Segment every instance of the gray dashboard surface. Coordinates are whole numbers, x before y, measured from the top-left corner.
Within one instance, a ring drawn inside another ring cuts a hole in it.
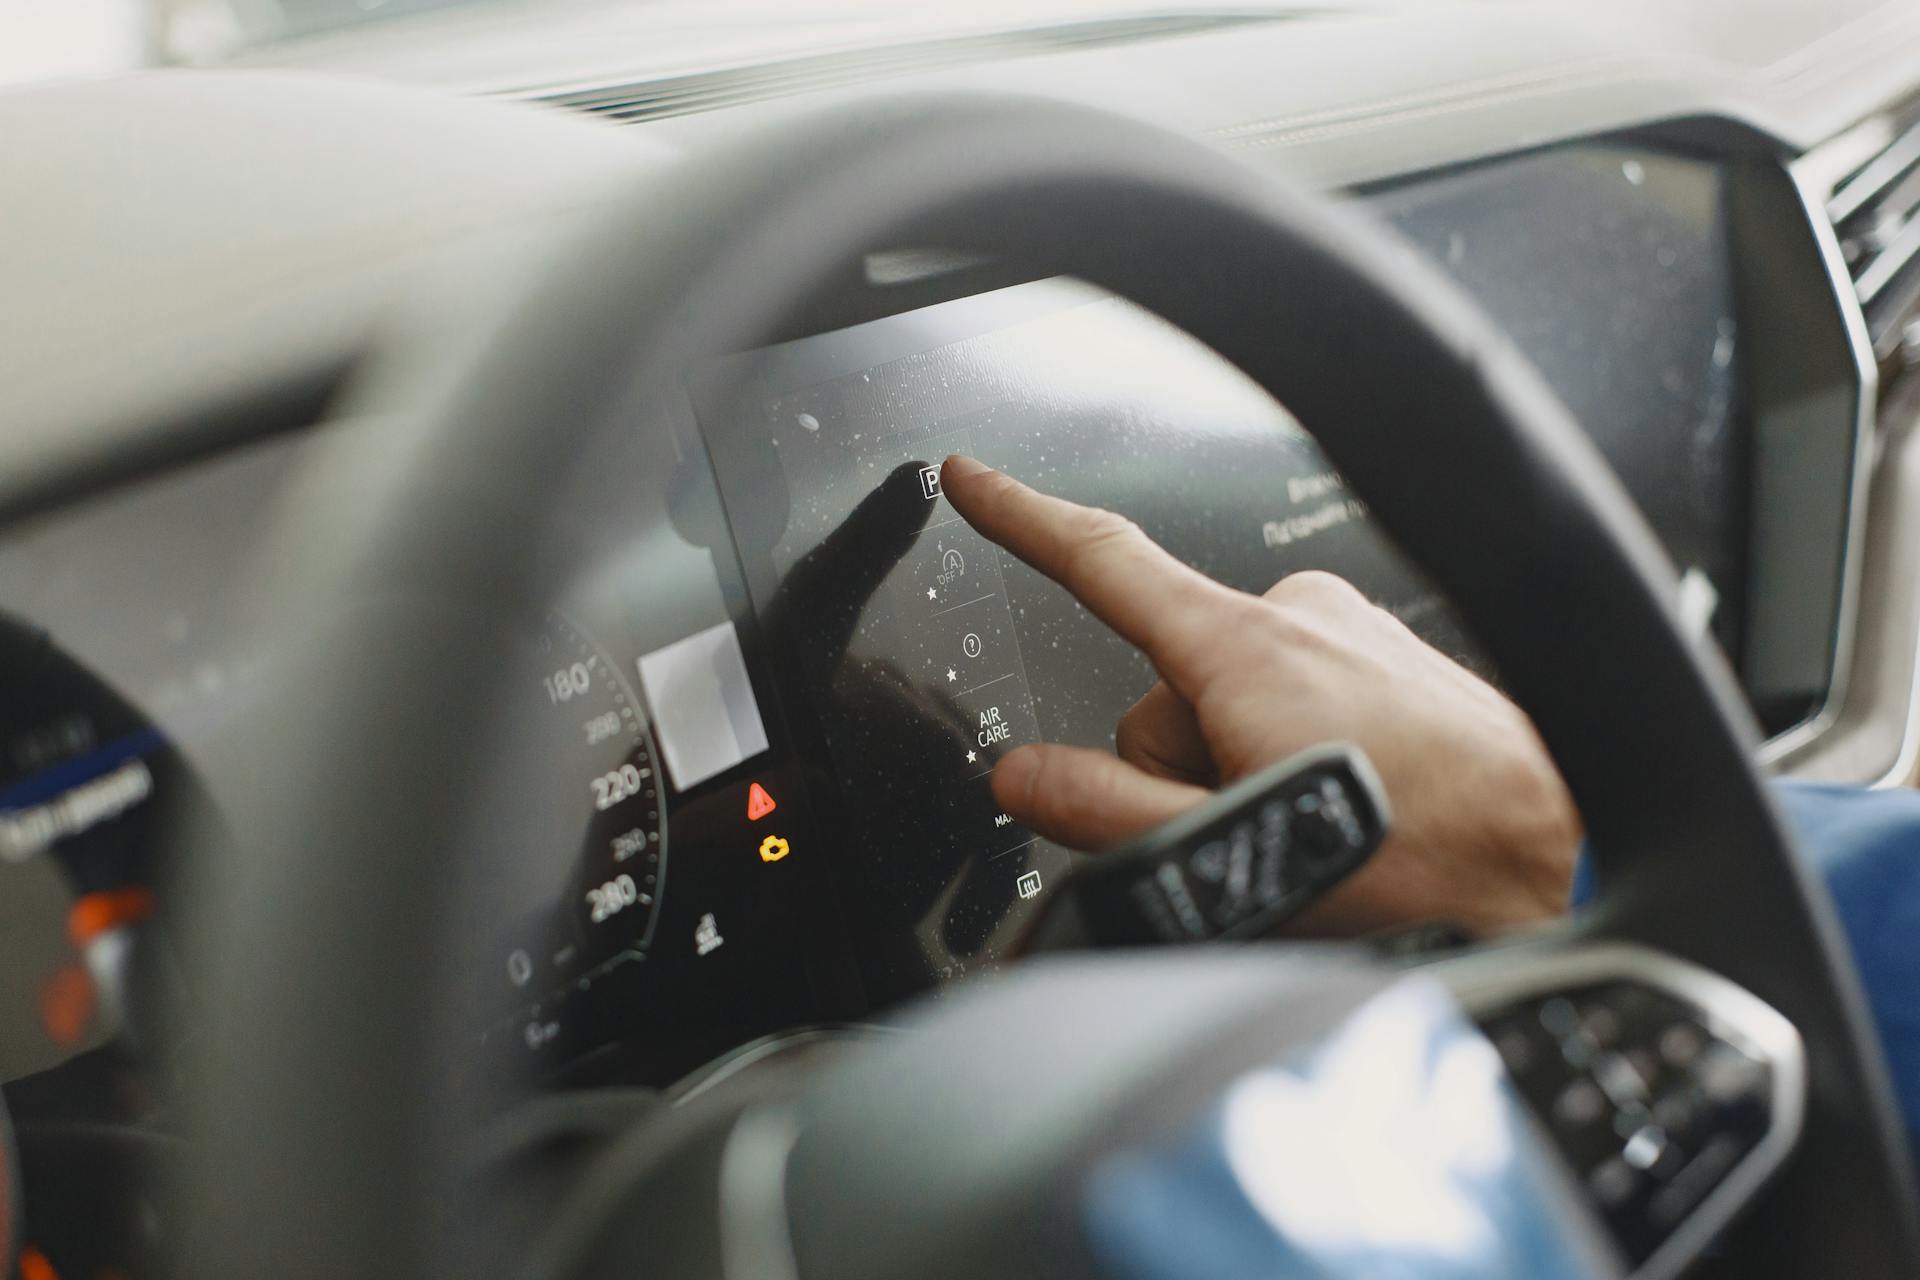
[[[1909,88],[1920,39],[1920,8],[1908,3],[1698,0],[1594,5],[1467,3],[1337,8],[1204,34],[978,64],[757,102],[622,131],[555,111],[464,101],[454,95],[718,66],[750,66],[781,48],[858,47],[923,38],[960,20],[878,16],[891,6],[811,7],[696,5],[491,6],[258,52],[247,60],[312,70],[166,73],[19,90],[0,95],[0,272],[9,294],[0,329],[0,514],[103,464],[125,465],[163,431],[171,443],[205,436],[267,390],[322,378],[364,345],[381,317],[407,302],[430,316],[457,315],[459,291],[511,274],[555,221],[594,203],[607,182],[710,136],[823,100],[929,88],[1025,93],[1097,105],[1212,138],[1311,183],[1340,185],[1577,134],[1712,111],[1750,121],[1796,147],[1811,145]],[[1043,7],[968,6],[964,27],[1066,22],[1141,10],[1059,0]],[[367,80],[370,75],[434,85],[413,91]]]
[[[556,222],[594,204],[607,183],[707,137],[818,101],[925,87],[1034,94],[1096,105],[1215,139],[1314,184],[1344,184],[1595,130],[1713,111],[1749,121],[1799,148],[1831,134],[1908,88],[1920,39],[1920,8],[1907,3],[1697,2],[1557,5],[1478,3],[1335,9],[1199,35],[973,65],[751,104],[620,130],[553,111],[461,100],[451,92],[536,87],[632,69],[751,64],[777,45],[862,44],[924,37],[927,20],[881,21],[873,4],[766,23],[767,9],[698,5],[491,7],[253,54],[317,71],[177,72],[27,89],[0,95],[0,270],[10,301],[0,320],[0,514],[155,447],[202,439],[259,396],[340,366],[398,306],[440,322],[472,306],[459,293],[511,276]],[[1139,10],[1057,3],[1019,18],[1025,25]],[[1004,3],[973,11],[970,23],[1010,22]],[[367,75],[432,82],[431,91],[370,82]]]
[[[299,74],[171,72],[0,93],[0,274],[8,296],[0,317],[0,513],[15,511],[104,468],[119,478],[167,448],[216,444],[222,427],[246,428],[234,411],[286,387],[323,381],[394,326],[443,327],[510,288],[567,220],[596,205],[601,192],[664,153],[658,144],[544,113],[383,85]]]

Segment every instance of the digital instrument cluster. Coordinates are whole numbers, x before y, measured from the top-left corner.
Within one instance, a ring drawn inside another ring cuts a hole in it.
[[[553,773],[573,794],[553,796],[553,808],[563,814],[569,806],[586,820],[576,854],[550,867],[560,883],[515,885],[509,898],[536,905],[522,917],[500,963],[509,987],[535,1004],[574,983],[589,982],[611,967],[641,959],[651,942],[667,870],[662,780],[645,709],[624,671],[558,613],[549,615],[537,638],[528,679],[526,731],[540,740],[542,758],[571,762]],[[524,870],[545,861],[523,857],[515,862]]]
[[[491,1054],[535,1075],[562,1068],[599,1049],[618,1046],[624,1070],[664,1079],[733,1044],[804,1018],[816,1003],[803,967],[792,965],[806,921],[803,881],[822,850],[763,683],[751,674],[741,627],[730,618],[639,654],[552,612],[525,652],[518,684],[517,747],[549,784],[547,795],[524,797],[505,827],[488,835],[500,874],[488,887],[484,916],[504,927],[485,964],[491,1005],[501,1012],[482,1037]],[[672,1026],[672,1037],[635,1034],[651,1026]]]

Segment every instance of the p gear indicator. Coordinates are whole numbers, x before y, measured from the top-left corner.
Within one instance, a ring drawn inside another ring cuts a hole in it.
[[[749,821],[757,821],[775,811],[777,804],[771,795],[758,781],[751,783],[747,799],[746,814]]]

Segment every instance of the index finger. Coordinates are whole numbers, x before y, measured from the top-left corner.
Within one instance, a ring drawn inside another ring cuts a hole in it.
[[[1143,652],[1177,685],[1193,672],[1199,655],[1209,651],[1221,637],[1227,611],[1239,609],[1247,598],[1183,564],[1147,537],[1135,524],[1114,513],[1045,495],[973,459],[955,454],[943,463],[942,488],[952,504],[976,530],[1064,587],[1098,618]]]

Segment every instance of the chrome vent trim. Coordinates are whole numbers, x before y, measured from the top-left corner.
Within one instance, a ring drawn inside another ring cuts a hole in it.
[[[1863,311],[1876,359],[1884,362],[1897,352],[1920,299],[1920,120],[1909,123],[1866,163],[1839,179],[1824,209],[1833,226],[1853,289]]]
[[[529,89],[502,95],[629,123],[693,114],[911,73],[1024,56],[1033,56],[1220,31],[1234,27],[1279,20],[1280,15],[1225,12],[1134,17],[1081,22],[1011,31],[954,36],[911,43],[805,55],[762,64],[631,81],[562,88]]]

